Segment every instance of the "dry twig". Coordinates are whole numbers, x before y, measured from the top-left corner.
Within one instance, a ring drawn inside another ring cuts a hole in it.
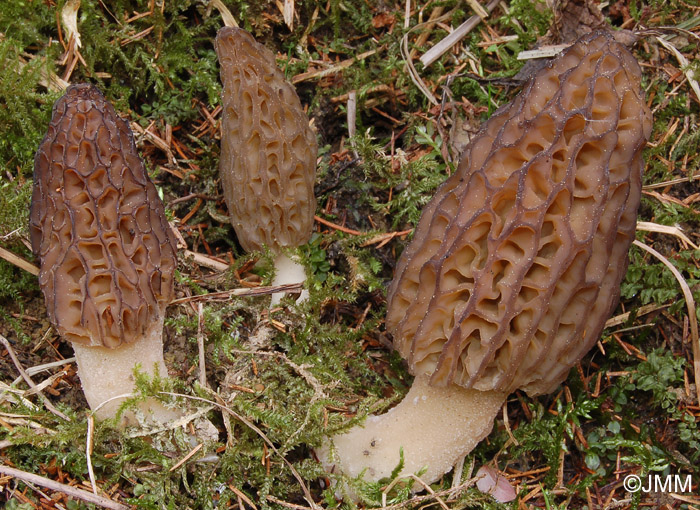
[[[423,63],[424,67],[428,67],[439,58],[448,50],[462,39],[484,19],[478,15],[472,16],[446,37],[421,56],[419,60]],[[500,0],[492,0],[486,5],[486,10],[489,13],[497,6]]]
[[[204,340],[204,323],[203,302],[198,302],[198,329],[197,338],[199,362],[199,382],[202,389],[207,387],[206,366]]]
[[[174,465],[170,469],[169,471],[172,472],[176,470],[180,467],[190,459],[203,447],[203,443],[200,443],[196,446]]]
[[[93,445],[94,429],[94,418],[92,415],[88,415],[87,420],[87,427],[86,450],[86,459],[89,477],[93,492],[96,496],[98,493],[92,462]]]
[[[241,288],[233,289],[228,291],[214,292],[207,294],[184,297],[171,301],[169,305],[176,305],[189,302],[227,300],[233,297],[251,297],[271,294],[279,292],[282,293],[299,291],[303,289],[303,283],[294,283],[275,286],[248,288]]]
[[[26,372],[19,361],[10,343],[4,336],[0,335],[0,341],[7,350],[15,366],[22,377],[30,388],[35,389],[36,385],[31,378]],[[69,417],[54,407],[52,403],[48,399],[41,391],[36,390],[43,403],[47,410],[48,410],[57,416],[67,421],[71,421]]]
[[[10,251],[0,247],[0,257],[8,262],[36,276],[39,274],[39,268],[35,265],[29,262]]]
[[[55,481],[51,479],[10,467],[0,463],[0,473],[26,482],[35,484],[57,492],[63,493],[71,497],[109,509],[114,510],[130,510],[128,506],[114,501],[110,499],[96,495],[84,490]]]
[[[657,224],[652,222],[638,221],[636,229],[638,230],[652,232],[668,234],[676,236],[689,246],[693,247],[693,249],[700,249],[696,244],[692,242],[678,226],[670,226]]]

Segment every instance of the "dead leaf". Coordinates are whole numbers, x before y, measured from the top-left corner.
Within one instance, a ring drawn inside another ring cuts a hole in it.
[[[490,494],[497,501],[503,503],[513,501],[517,495],[514,488],[503,474],[497,470],[489,466],[483,465],[476,473],[477,482],[476,483],[478,489],[483,493]]]
[[[394,15],[390,13],[386,12],[381,12],[375,16],[372,20],[372,26],[376,29],[387,27],[393,27],[396,21],[396,19]]]

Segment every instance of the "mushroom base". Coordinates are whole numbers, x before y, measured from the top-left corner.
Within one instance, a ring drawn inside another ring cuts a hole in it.
[[[162,377],[167,377],[168,372],[163,359],[163,344],[162,340],[163,318],[159,318],[149,327],[142,338],[114,349],[102,347],[73,344],[78,367],[78,372],[85,396],[97,419],[102,420],[116,417],[119,406],[135,391],[134,368],[140,364],[140,371],[152,377],[157,373]],[[137,405],[138,410],[123,413],[120,425],[136,425],[139,421],[136,415],[141,411],[148,422],[161,424],[182,417],[181,411],[167,408],[155,399],[149,398]]]
[[[275,276],[272,282],[273,286],[289,284],[302,283],[306,281],[306,274],[304,266],[300,264],[295,260],[284,254],[278,254],[274,261],[275,269]],[[279,304],[285,293],[272,293],[271,306]],[[308,296],[308,291],[303,289],[297,301],[304,301]]]
[[[426,467],[427,471],[419,477],[426,483],[431,483],[450,470],[458,460],[470,452],[492,429],[494,419],[508,394],[494,391],[481,391],[452,386],[445,388],[429,386],[429,376],[418,376],[404,399],[395,407],[381,416],[369,416],[362,426],[358,426],[346,433],[334,436],[315,452],[328,472],[341,472],[354,479],[364,471],[363,478],[368,481],[376,481],[390,476],[400,461],[400,449],[403,448],[404,466],[400,475],[409,475]]]

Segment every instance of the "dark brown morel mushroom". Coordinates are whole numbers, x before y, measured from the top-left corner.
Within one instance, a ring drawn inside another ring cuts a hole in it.
[[[307,242],[311,236],[316,202],[313,190],[317,153],[317,143],[294,87],[287,81],[277,66],[274,54],[258,42],[245,30],[232,27],[223,27],[216,37],[216,49],[221,69],[223,111],[222,115],[220,171],[224,194],[233,226],[242,247],[248,251],[260,250],[267,245],[277,256],[275,263],[277,274],[273,284],[296,283],[305,281],[305,269],[284,254],[285,249],[299,246]]]
[[[117,114],[98,89],[88,84],[71,85],[55,105],[49,129],[36,154],[30,218],[30,228],[33,251],[40,260],[39,283],[45,298],[49,318],[61,336],[72,343],[77,359],[79,375],[87,401],[100,418],[113,417],[123,400],[113,398],[134,390],[133,370],[138,363],[145,374],[168,375],[163,359],[162,331],[165,308],[173,296],[173,277],[176,264],[175,243],[164,213],[164,207],[138,155],[130,128]],[[153,413],[155,421],[163,421],[179,415],[150,400],[142,405],[142,410]]]
[[[388,477],[398,462],[401,447],[406,461],[402,473],[413,473],[427,466],[423,481],[434,482],[491,431],[494,417],[509,393],[519,388],[532,395],[550,392],[565,379],[571,367],[594,345],[619,299],[619,286],[626,270],[628,249],[633,239],[641,189],[642,149],[651,132],[651,115],[642,97],[640,67],[629,51],[604,32],[583,37],[533,77],[514,101],[498,110],[485,124],[466,149],[456,172],[442,185],[424,211],[412,241],[401,256],[388,296],[387,328],[393,335],[395,347],[407,361],[415,380],[404,401],[384,415],[368,418],[365,424],[335,438],[320,451],[326,465],[354,477],[364,471],[368,481]]]

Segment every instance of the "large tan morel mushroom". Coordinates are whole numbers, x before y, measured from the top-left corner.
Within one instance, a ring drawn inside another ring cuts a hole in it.
[[[165,307],[173,296],[173,277],[176,264],[175,243],[164,213],[164,207],[139,158],[129,125],[118,117],[113,107],[93,85],[71,85],[55,105],[49,129],[36,154],[30,220],[32,248],[40,260],[39,283],[45,297],[48,315],[60,335],[72,343],[76,355],[80,379],[90,407],[94,409],[112,397],[134,390],[133,369],[139,363],[144,373],[168,376],[163,357],[162,334]],[[153,412],[159,422],[177,415],[153,401],[142,406],[143,410]],[[113,417],[121,401],[115,400],[99,408],[97,417]]]
[[[273,284],[296,283],[305,281],[305,269],[284,255],[284,249],[300,246],[308,241],[311,235],[316,202],[313,191],[317,152],[317,143],[294,87],[286,80],[277,66],[274,54],[258,42],[245,30],[232,27],[222,27],[216,37],[216,49],[221,69],[223,111],[222,115],[220,172],[224,194],[233,226],[242,247],[247,251],[262,250],[266,245],[278,256],[275,262],[277,274]]]
[[[326,466],[355,477],[366,469],[365,478],[372,481],[388,476],[399,461],[399,449],[403,447],[406,463],[402,473],[413,473],[427,465],[424,481],[434,482],[491,431],[494,417],[509,393],[519,388],[532,395],[550,392],[565,379],[571,367],[594,345],[619,298],[619,286],[626,270],[628,249],[633,239],[641,190],[642,149],[651,132],[651,116],[640,89],[641,71],[631,53],[605,32],[583,37],[533,77],[514,101],[498,110],[473,139],[454,174],[442,185],[424,211],[412,241],[401,256],[388,295],[387,327],[416,380],[402,403],[381,417],[369,417],[364,425],[333,438],[333,447],[320,450]]]

